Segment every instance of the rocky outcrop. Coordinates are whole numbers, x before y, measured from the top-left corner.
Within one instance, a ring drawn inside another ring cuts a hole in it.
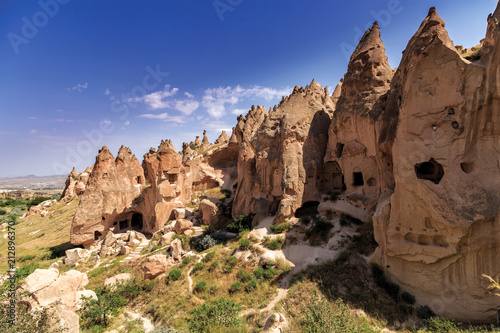
[[[500,176],[498,146],[500,117],[498,112],[499,100],[500,31],[498,27],[499,9],[490,17],[484,53],[478,62],[472,63],[460,57],[448,35],[443,21],[433,7],[404,51],[402,62],[394,77],[388,102],[392,115],[398,115],[398,125],[393,146],[395,189],[389,202],[380,203],[374,221],[376,239],[379,244],[377,259],[392,277],[415,295],[420,302],[430,305],[437,314],[465,321],[497,320],[498,301],[484,293],[487,281],[483,281],[482,274],[496,275],[500,270],[500,237],[499,196]]]
[[[85,193],[81,196],[81,201],[74,218],[71,230],[71,243],[87,246],[104,237],[108,230],[119,231],[134,229],[143,230],[143,209],[139,200],[145,181],[143,169],[137,159],[128,148],[121,146],[116,160],[107,147],[103,147],[97,156]]]
[[[21,287],[22,290],[27,292],[30,296],[23,301],[28,303],[31,309],[42,308],[49,308],[53,311],[55,323],[54,328],[64,329],[68,332],[79,333],[79,317],[75,312],[78,308],[80,297],[79,291],[81,291],[88,282],[87,275],[78,271],[73,270],[60,274],[58,270],[53,267],[48,269],[37,269],[25,279]]]
[[[80,174],[73,168],[68,177],[65,183],[65,187],[59,201],[66,201],[73,197],[82,195],[84,193],[93,168],[89,167]]]
[[[388,277],[416,296],[420,304],[428,304],[437,314],[471,322],[497,320],[498,308],[495,298],[484,293],[487,282],[481,274],[498,275],[500,271],[500,220],[499,216],[500,158],[499,152],[500,120],[500,6],[488,19],[487,31],[480,54],[470,60],[464,59],[448,36],[444,23],[433,7],[409,42],[397,70],[393,71],[389,65],[377,22],[367,30],[350,59],[346,74],[332,93],[314,81],[304,88],[298,86],[273,109],[252,106],[246,117],[240,115],[229,139],[224,131],[213,146],[203,132],[203,142],[198,136],[179,153],[168,139],[145,155],[141,166],[127,148],[121,148],[116,161],[106,147],[99,152],[73,223],[71,242],[87,246],[97,242],[104,253],[116,253],[120,240],[107,235],[133,229],[149,234],[162,234],[161,245],[171,242],[170,250],[175,261],[181,260],[183,251],[180,239],[172,240],[172,227],[163,228],[168,220],[176,219],[176,232],[189,234],[192,224],[184,218],[197,222],[198,216],[189,218],[181,208],[192,201],[192,193],[219,187],[227,191],[231,205],[216,204],[200,195],[203,221],[211,226],[220,219],[227,218],[229,206],[233,217],[256,214],[256,220],[271,214],[277,222],[293,219],[299,211],[317,207],[324,198],[337,198],[319,209],[334,209],[373,224],[378,247],[372,260],[383,267]],[[69,182],[67,192],[76,192],[77,184]],[[139,240],[129,240],[126,246],[135,246]],[[72,177],[83,177],[75,172]]]
[[[141,264],[141,268],[144,274],[144,278],[151,280],[156,278],[160,276],[165,273],[167,269],[173,265],[172,259],[169,256],[168,260],[166,256],[167,255],[158,254],[147,257],[146,260]]]
[[[330,97],[319,84],[314,81],[304,89],[296,86],[292,94],[284,99],[277,107],[268,111],[262,107],[252,108],[245,118],[239,117],[235,132],[240,144],[238,159],[238,177],[236,194],[233,205],[233,216],[246,215],[251,213],[276,214],[278,219],[290,218],[303,203],[310,201],[320,201],[319,180],[321,176],[328,135],[327,133],[330,120],[326,104],[333,105]]]

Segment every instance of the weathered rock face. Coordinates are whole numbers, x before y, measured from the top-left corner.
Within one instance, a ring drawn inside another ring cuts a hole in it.
[[[25,300],[29,303],[31,308],[46,307],[52,307],[55,322],[53,327],[65,329],[69,332],[79,332],[79,316],[74,312],[77,310],[80,297],[79,290],[84,288],[88,281],[87,275],[78,271],[73,270],[60,274],[58,270],[54,268],[45,269],[37,269],[26,278],[21,288],[31,295]]]
[[[172,226],[162,228],[168,219],[177,218],[177,232],[190,233],[191,222],[183,221],[182,210],[175,210],[191,201],[192,192],[220,186],[231,193],[233,216],[256,214],[258,218],[271,214],[279,221],[293,217],[298,209],[318,205],[323,193],[340,192],[338,207],[348,207],[345,212],[373,223],[378,248],[372,259],[383,267],[390,278],[415,295],[420,303],[429,305],[437,314],[465,321],[496,321],[498,314],[498,300],[484,292],[487,282],[481,274],[497,276],[500,272],[500,193],[500,26],[500,6],[488,19],[488,27],[479,60],[471,62],[462,58],[448,36],[442,20],[433,8],[407,46],[400,65],[395,72],[389,66],[377,23],[366,32],[352,56],[346,73],[332,95],[314,81],[304,89],[296,86],[291,95],[269,111],[262,107],[252,107],[246,117],[240,116],[230,138],[224,132],[212,146],[205,134],[178,152],[168,140],[144,156],[142,167],[126,148],[121,148],[116,161],[105,147],[98,155],[73,223],[71,240],[75,244],[88,245],[98,240],[102,243],[101,251],[115,251],[105,243],[120,243],[111,236],[104,238],[108,231],[119,232],[134,228],[146,233],[163,232],[162,245],[172,241]],[[216,204],[203,200],[200,206],[204,222],[210,224],[219,216]],[[171,242],[172,257],[178,262],[183,256],[182,243],[177,239]],[[77,183],[68,185],[68,193],[77,191]],[[138,240],[128,240],[127,246],[137,245]]]
[[[320,201],[319,183],[327,141],[327,133],[330,119],[325,106],[332,103],[329,95],[314,81],[304,89],[296,86],[292,94],[281,102],[279,106],[269,111],[262,107],[252,108],[244,119],[239,117],[236,132],[240,145],[238,160],[238,181],[237,190],[233,205],[233,216],[246,215],[253,213],[276,213],[279,219],[292,217],[295,212],[305,201]]]
[[[392,183],[392,174],[388,168],[391,162],[390,158],[381,158],[377,139],[379,135],[379,119],[385,107],[385,99],[391,82],[392,72],[385,54],[385,48],[380,38],[380,30],[376,21],[372,28],[367,30],[353,54],[341,86],[341,91],[329,131],[329,140],[325,160],[322,189],[329,190],[345,191],[345,196],[349,199],[354,199],[364,206],[369,206],[376,202],[382,190]]]
[[[437,314],[465,321],[497,320],[498,300],[485,294],[487,282],[481,274],[497,275],[500,271],[500,226],[499,207],[500,166],[498,149],[500,136],[500,78],[498,70],[500,63],[500,31],[498,26],[500,8],[489,19],[485,50],[479,62],[472,63],[460,57],[446,31],[442,20],[433,8],[405,49],[401,64],[395,75],[389,99],[391,112],[400,119],[393,145],[395,189],[390,202],[380,203],[374,222],[376,239],[380,246],[377,252],[378,260],[391,276],[416,295],[419,301],[429,305]]]
[[[129,149],[121,146],[116,160],[106,146],[102,148],[96,158],[96,162],[91,174],[86,191],[81,197],[81,201],[74,218],[71,231],[71,243],[89,245],[103,237],[109,229],[116,232],[130,229],[143,230],[143,210],[137,199],[140,195],[144,184],[144,172],[139,162]]]
[[[72,197],[79,196],[84,193],[89,180],[92,169],[90,166],[85,171],[80,174],[73,168],[67,179],[65,184],[65,188],[59,200],[60,201],[66,201]]]

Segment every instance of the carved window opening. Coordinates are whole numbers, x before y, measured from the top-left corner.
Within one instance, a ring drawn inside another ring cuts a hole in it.
[[[415,170],[417,178],[420,179],[429,180],[438,185],[444,175],[444,171],[443,167],[432,158],[427,162],[420,163],[415,165]]]
[[[342,171],[338,163],[334,161],[335,162],[328,162],[324,164],[323,171],[321,176],[319,180],[319,187],[321,191],[341,190],[345,190],[344,177]]]
[[[168,180],[170,184],[176,184],[177,180],[177,174],[168,174]]]
[[[362,172],[353,172],[353,186],[363,186],[364,184],[363,176]]]
[[[142,182],[141,176],[139,176],[136,178],[137,184],[141,184]]]
[[[343,153],[344,146],[345,145],[341,143],[337,143],[336,148],[336,156],[337,158],[341,158]]]
[[[94,240],[99,240],[102,235],[102,233],[98,231],[94,231]]]
[[[120,230],[126,229],[128,226],[128,222],[127,220],[123,220],[119,222],[119,226]]]
[[[473,163],[465,163],[465,162],[460,164],[461,170],[467,174],[471,173],[473,171],[474,167]]]
[[[132,216],[131,225],[132,229],[139,231],[141,231],[143,227],[143,221],[142,214],[138,213],[134,213]]]

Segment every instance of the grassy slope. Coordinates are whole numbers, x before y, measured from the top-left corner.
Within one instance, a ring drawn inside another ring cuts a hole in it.
[[[30,260],[23,261],[23,257],[28,255],[37,257],[32,260],[37,262],[41,269],[48,266],[59,257],[64,256],[64,251],[68,248],[75,247],[70,244],[70,231],[72,220],[79,203],[79,199],[74,199],[68,203],[58,203],[46,210],[50,213],[43,218],[38,214],[30,217],[20,222],[15,226],[16,238],[16,250],[17,266],[19,267],[27,264]],[[4,238],[8,231],[5,231],[0,238],[0,271],[7,271],[7,255],[8,239]]]

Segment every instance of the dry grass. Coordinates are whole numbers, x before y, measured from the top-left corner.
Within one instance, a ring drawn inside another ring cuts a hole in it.
[[[59,257],[64,256],[64,250],[75,247],[70,244],[70,231],[72,220],[79,203],[79,199],[74,199],[68,203],[58,203],[47,209],[49,213],[44,219],[38,214],[27,219],[21,222],[15,226],[16,238],[16,257],[17,259],[27,256],[36,256],[31,260],[27,260],[21,263],[17,262],[17,267],[22,266],[30,262],[37,263],[42,268],[47,267]],[[7,230],[0,238],[0,271],[7,271],[7,255],[8,239],[4,238],[7,233]]]

